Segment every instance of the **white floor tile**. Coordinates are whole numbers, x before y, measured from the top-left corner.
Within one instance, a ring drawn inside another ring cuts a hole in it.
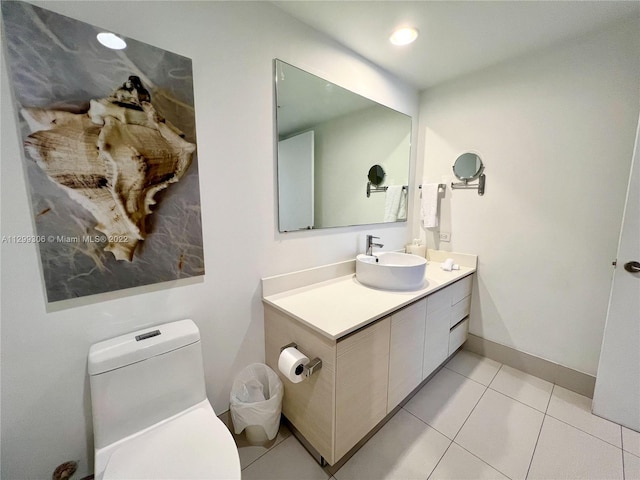
[[[330,477],[304,448],[293,435],[289,437],[276,446],[242,471],[242,480],[328,480]]]
[[[601,439],[620,448],[622,447],[621,438],[621,426],[592,414],[591,409],[592,400],[587,397],[578,394],[561,387],[555,384],[547,412],[547,414]]]
[[[500,363],[485,357],[480,356],[465,350],[461,350],[458,354],[453,357],[446,365],[446,367],[456,372],[480,383],[486,386],[490,384],[501,366]]]
[[[501,479],[524,479],[529,471],[528,479],[599,479],[618,478],[628,480],[640,480],[640,433],[631,430],[591,414],[591,400],[556,385],[549,394],[549,383],[509,367],[462,350],[332,477],[325,472],[283,424],[276,439],[267,446],[250,446],[243,435],[235,436],[243,469],[242,480],[376,480]],[[223,413],[220,417],[226,423],[230,423]],[[543,414],[548,401],[547,417]]]
[[[623,479],[622,450],[591,435],[547,415],[544,422],[528,476],[528,480],[569,479]]]
[[[553,388],[553,384],[549,382],[510,367],[504,364],[491,383],[489,387],[534,408],[545,413]]]
[[[238,449],[241,466],[243,469],[269,451],[291,435],[291,433],[286,426],[282,425],[276,437],[273,441],[263,445],[251,445],[244,436],[244,433],[240,435],[234,435]]]
[[[408,411],[451,439],[454,438],[486,389],[486,387],[455,372],[447,369],[442,369],[403,407]]]
[[[454,443],[449,448],[437,467],[429,478],[429,480],[508,480],[508,478],[481,460]]]
[[[623,449],[628,452],[640,457],[640,433],[622,426],[622,435]]]
[[[624,476],[625,480],[640,480],[640,457],[633,455],[628,452],[623,452],[624,456]]]
[[[283,424],[281,424],[276,438],[272,441],[264,445],[252,445],[247,441],[244,431],[240,434],[235,434],[233,429],[231,417],[229,412],[225,412],[219,416],[219,417],[232,433],[238,449],[241,466],[242,470],[266,453],[285,439],[291,435],[290,430]]]
[[[525,478],[545,414],[492,390],[488,389],[485,393],[454,441],[511,479]]]
[[[425,480],[433,470],[451,442],[447,438],[405,411],[401,410],[360,449],[344,466],[334,473],[335,480],[380,480],[384,479],[393,480]]]

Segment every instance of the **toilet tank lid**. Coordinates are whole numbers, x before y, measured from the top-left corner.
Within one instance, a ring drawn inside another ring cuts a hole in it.
[[[150,327],[126,334],[94,344],[90,347],[88,361],[88,375],[96,375],[142,361],[155,356],[198,342],[200,338],[199,330],[192,320],[188,319]]]

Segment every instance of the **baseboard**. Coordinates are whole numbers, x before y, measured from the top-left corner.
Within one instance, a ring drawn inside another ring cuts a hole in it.
[[[466,350],[489,358],[553,383],[582,395],[592,398],[595,386],[595,377],[515,349],[483,338],[469,333],[466,343],[462,346]]]

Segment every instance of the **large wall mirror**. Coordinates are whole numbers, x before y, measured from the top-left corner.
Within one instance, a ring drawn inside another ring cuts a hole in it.
[[[392,221],[406,221],[406,196],[408,189],[397,189],[408,185],[411,141],[411,117],[384,106],[279,60],[275,60],[276,86],[278,158],[277,162],[279,231],[284,232],[300,230],[380,223]],[[373,165],[381,166],[385,173],[383,182],[367,196],[368,173]]]

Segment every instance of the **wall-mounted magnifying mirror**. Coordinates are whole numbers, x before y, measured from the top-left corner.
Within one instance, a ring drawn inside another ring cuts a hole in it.
[[[484,168],[481,158],[476,153],[464,153],[457,158],[453,166],[453,171],[456,177],[461,180],[466,181],[474,180],[480,176]]]
[[[386,173],[381,166],[376,164],[372,166],[369,170],[368,175],[368,181],[366,185],[366,197],[370,198],[372,192],[386,192],[388,187],[379,187],[385,181]]]
[[[379,165],[374,165],[369,169],[368,176],[369,181],[372,185],[377,186],[381,185],[383,182],[386,174],[383,168]]]
[[[475,153],[467,152],[460,155],[456,160],[453,166],[453,171],[455,176],[463,182],[461,183],[452,183],[451,185],[452,189],[477,189],[479,195],[484,195],[485,182],[486,178],[483,172],[484,169],[484,165],[479,155]],[[471,185],[467,183],[476,179],[479,179],[479,183]]]

